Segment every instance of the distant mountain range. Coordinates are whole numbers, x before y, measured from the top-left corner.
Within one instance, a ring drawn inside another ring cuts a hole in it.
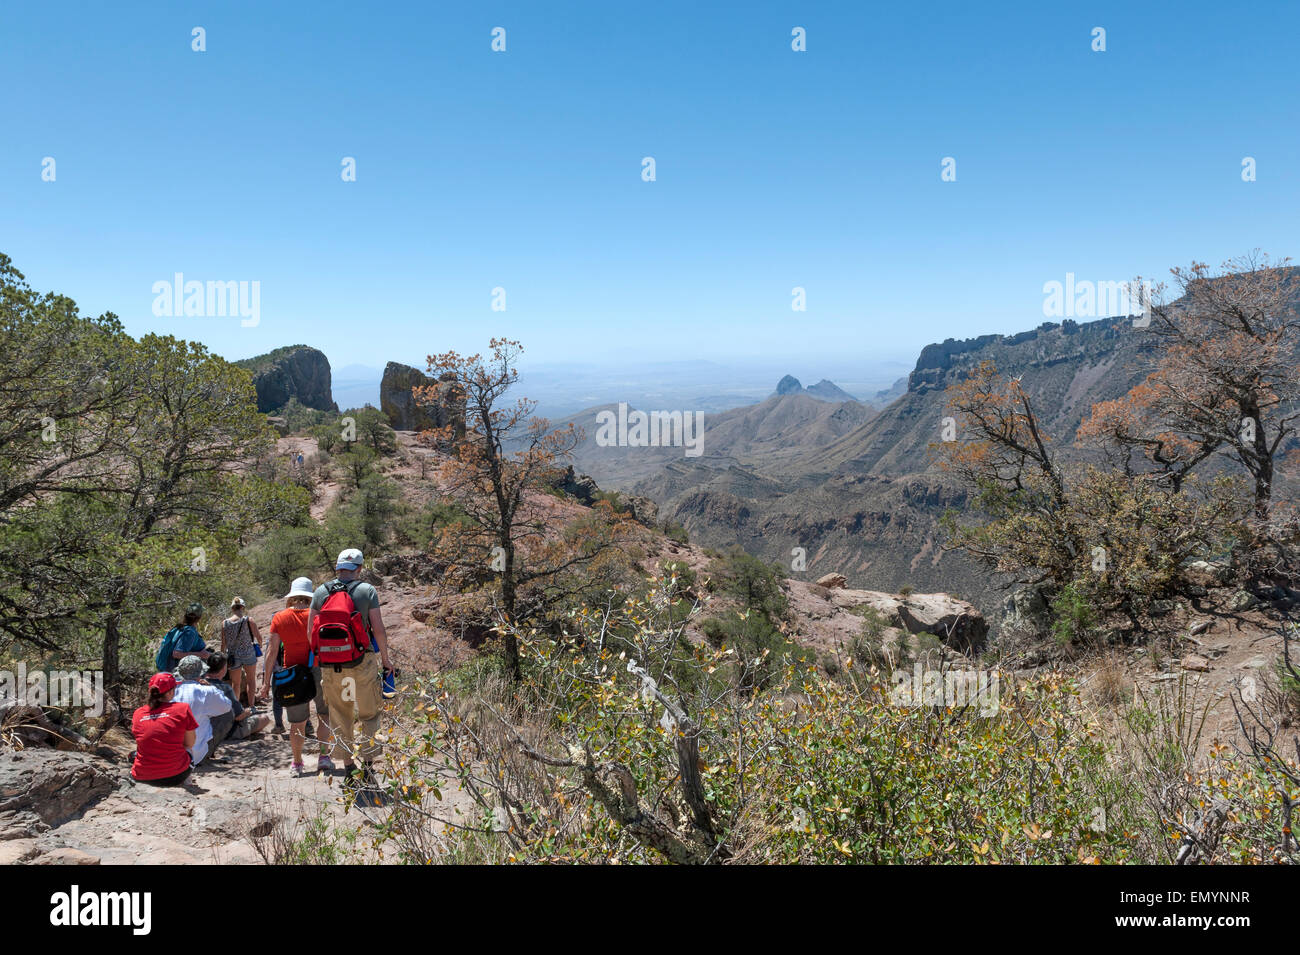
[[[788,374],[778,382],[775,392],[776,395],[798,394],[806,394],[820,400],[838,402],[860,400],[827,379],[823,379],[814,385],[806,388],[802,386],[798,379]]]
[[[789,567],[796,547],[806,554],[806,571],[790,573],[812,579],[831,571],[847,575],[852,586],[893,591],[904,585],[958,594],[996,617],[1001,596],[989,574],[957,553],[944,553],[938,521],[945,509],[966,507],[966,492],[933,467],[931,445],[938,442],[946,405],[945,389],[987,358],[995,361],[1000,371],[1019,376],[1036,400],[1049,431],[1066,454],[1079,423],[1097,401],[1119,397],[1140,380],[1150,360],[1151,339],[1125,319],[1106,319],[1085,324],[1049,323],[1017,335],[946,341],[923,348],[901,394],[881,411],[847,412],[864,404],[815,402],[794,378],[781,384],[787,393],[729,413],[715,437],[711,415],[703,447],[724,451],[728,458],[665,456],[661,472],[642,477],[626,489],[655,500],[662,516],[681,524],[703,545],[721,548],[738,546]],[[582,463],[601,486],[619,487],[630,470],[628,448],[621,459],[589,454]],[[839,413],[806,414],[796,422],[781,405],[797,401]],[[780,409],[785,421],[771,424],[765,419]]]
[[[774,395],[763,401],[720,412],[703,414],[704,434],[699,456],[687,457],[685,446],[649,446],[635,447],[601,444],[601,414],[619,414],[618,404],[608,404],[592,408],[552,423],[559,428],[572,423],[583,430],[585,437],[574,453],[574,469],[592,475],[603,488],[628,488],[636,482],[653,477],[674,461],[689,460],[707,472],[731,467],[757,457],[772,462],[796,457],[843,437],[876,415],[876,410],[858,401],[831,402],[800,393]],[[636,409],[625,405],[624,416],[638,410],[652,412],[660,410],[653,406]]]

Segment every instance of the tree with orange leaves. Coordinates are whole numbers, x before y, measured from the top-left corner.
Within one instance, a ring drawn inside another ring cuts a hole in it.
[[[993,517],[993,523],[957,530],[953,545],[961,547],[999,571],[1017,571],[1036,567],[1044,578],[1064,579],[1083,548],[1082,534],[1072,522],[1065,478],[1049,446],[1051,440],[1040,425],[1031,398],[1017,379],[1001,376],[992,361],[985,361],[964,380],[948,388],[948,410],[954,417],[954,439],[940,445],[944,467],[977,491],[976,505]]]
[[[1279,506],[1276,493],[1282,460],[1300,436],[1300,281],[1286,259],[1275,263],[1257,252],[1225,262],[1217,271],[1200,262],[1171,270],[1179,297],[1168,302],[1163,286],[1156,292],[1161,301],[1153,306],[1149,328],[1162,347],[1152,372],[1120,400],[1098,403],[1078,431],[1078,444],[1095,448],[1129,475],[1148,475],[1178,491],[1191,473],[1219,464],[1217,470],[1242,468],[1252,483],[1249,507],[1236,532],[1239,566],[1250,581],[1294,581],[1300,525],[1291,505]]]
[[[438,468],[438,483],[464,516],[443,527],[434,549],[454,577],[471,584],[493,573],[499,583],[500,613],[507,624],[516,625],[522,610],[534,611],[563,592],[562,578],[571,569],[599,562],[619,541],[619,519],[609,508],[568,528],[555,528],[553,513],[542,504],[557,477],[561,461],[569,458],[584,434],[572,424],[552,431],[546,419],[532,416],[537,403],[522,397],[509,404],[504,399],[518,378],[517,359],[523,348],[517,341],[494,337],[489,344],[491,354],[463,356],[453,351],[428,357],[428,372],[439,381],[412,389],[416,404],[449,403],[457,409],[456,420],[421,435],[423,443],[444,449],[449,453]],[[511,678],[519,679],[520,665],[515,626],[503,628],[505,654]]]
[[[948,388],[948,409],[953,416],[951,440],[938,445],[943,467],[976,490],[973,505],[983,519],[961,525],[953,514],[945,520],[951,535],[946,547],[962,549],[996,571],[1022,575],[1023,582],[1041,586],[1048,595],[1086,600],[1095,610],[1124,612],[1131,618],[1178,587],[1178,571],[1183,562],[1216,546],[1218,529],[1230,522],[1234,507],[1222,484],[1216,483],[1204,493],[1192,481],[1176,489],[1153,478],[1089,465],[1064,465],[1052,449],[1051,437],[1043,430],[1032,399],[1018,379],[1001,375],[992,362],[984,362],[964,380]],[[1123,426],[1136,429],[1142,423],[1134,418]]]
[[[1149,330],[1163,346],[1154,370],[1121,400],[1099,404],[1078,432],[1081,441],[1097,440],[1127,456],[1136,452],[1145,459],[1146,467],[1168,477],[1175,487],[1190,471],[1217,455],[1240,465],[1252,479],[1254,517],[1263,523],[1269,520],[1279,461],[1297,435],[1300,410],[1300,283],[1287,258],[1275,263],[1257,252],[1227,261],[1217,271],[1200,262],[1171,270],[1180,296],[1153,305]],[[1163,299],[1163,285],[1156,294]]]

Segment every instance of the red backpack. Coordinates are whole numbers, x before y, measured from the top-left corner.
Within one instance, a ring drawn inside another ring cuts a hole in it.
[[[369,648],[370,638],[367,626],[351,595],[351,586],[360,582],[355,580],[345,582],[336,580],[327,585],[327,596],[321,608],[315,612],[310,640],[312,651],[320,665],[349,665],[362,658]]]

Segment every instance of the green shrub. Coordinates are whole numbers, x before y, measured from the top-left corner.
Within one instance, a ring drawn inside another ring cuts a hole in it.
[[[1050,606],[1053,618],[1051,632],[1057,643],[1062,646],[1083,644],[1093,633],[1096,626],[1096,618],[1088,599],[1075,585],[1067,585],[1051,602]]]
[[[613,614],[593,609],[573,621],[583,640],[563,642],[519,630],[526,664],[522,683],[494,696],[465,699],[436,680],[421,692],[423,708],[390,762],[399,788],[437,786],[447,775],[472,776],[485,823],[448,834],[451,841],[494,839],[517,861],[533,862],[986,863],[1133,862],[1134,831],[1146,823],[1139,794],[1108,766],[1104,742],[1083,713],[1074,684],[1054,674],[1003,689],[999,714],[895,705],[885,687],[828,680],[806,665],[778,670],[766,688],[717,684],[717,673],[736,667],[734,652],[681,642],[656,604],[630,600]],[[398,803],[386,837],[417,847],[425,816]],[[726,620],[710,620],[701,628],[721,635],[731,631]],[[694,681],[665,677],[683,667],[700,674]],[[484,858],[483,846],[465,845],[463,858]],[[469,745],[477,755],[473,765],[457,756]],[[503,806],[506,826],[485,820]]]
[[[679,524],[667,521],[661,523],[661,531],[665,536],[674,541],[683,545],[689,545],[689,535],[685,528]]]

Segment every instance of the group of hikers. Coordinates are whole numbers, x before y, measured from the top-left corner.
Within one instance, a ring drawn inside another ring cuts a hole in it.
[[[137,781],[164,786],[181,785],[199,764],[220,762],[216,748],[227,741],[246,739],[267,729],[272,719],[257,708],[272,700],[276,733],[282,733],[287,719],[292,753],[291,775],[305,776],[304,748],[313,731],[309,712],[314,702],[316,716],[315,738],[319,745],[315,773],[333,775],[339,758],[349,787],[372,789],[378,784],[372,767],[381,750],[377,737],[383,700],[396,689],[377,590],[359,578],[365,560],[361,551],[351,547],[337,555],[334,579],[314,588],[311,577],[296,577],[284,598],[286,606],[271,618],[267,646],[241,598],[232,599],[229,616],[221,624],[221,650],[209,650],[197,628],[205,609],[198,603],[188,606],[183,622],[166,634],[156,656],[156,672],[149,681],[148,700],[133,713],[132,730],[137,746],[131,773]],[[361,739],[354,737],[356,721],[361,723]],[[257,673],[259,657],[264,663],[259,684]]]

